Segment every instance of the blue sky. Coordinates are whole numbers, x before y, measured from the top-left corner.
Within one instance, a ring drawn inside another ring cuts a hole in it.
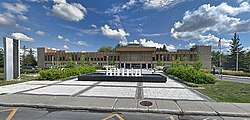
[[[233,33],[236,32],[239,34],[242,45],[247,48],[250,48],[250,4],[249,0],[123,0],[35,0],[7,0],[0,3],[0,36],[7,35],[22,40],[21,44],[30,48],[45,47],[65,50],[70,51],[95,51],[102,46],[115,46],[119,43],[123,45],[130,43],[140,43],[145,46],[151,46],[160,47],[165,44],[170,51],[178,49],[187,49],[194,45],[212,45],[216,51],[219,38],[222,38],[222,46],[224,50],[228,49]],[[0,47],[3,46],[1,40]]]

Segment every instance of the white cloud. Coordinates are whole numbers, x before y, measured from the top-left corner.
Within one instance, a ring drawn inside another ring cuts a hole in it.
[[[141,36],[150,37],[155,37],[168,35],[170,33],[156,33],[154,34],[140,34]]]
[[[97,26],[93,24],[90,26],[96,29],[97,27]]]
[[[80,41],[74,42],[70,40],[69,39],[64,37],[60,35],[58,35],[57,38],[64,41],[65,42],[67,42],[75,45],[86,46],[88,47],[89,46],[86,41]]]
[[[149,9],[161,9],[171,7],[177,4],[186,1],[184,0],[141,0],[143,4],[144,8]]]
[[[23,21],[27,21],[28,19],[29,18],[23,15],[17,15],[18,18]]]
[[[110,20],[109,19],[109,23],[112,25],[115,25],[117,27],[121,27],[122,26],[121,23],[121,17],[117,15],[114,15],[114,19]]]
[[[28,12],[28,6],[24,5],[26,4],[18,3],[1,3],[2,8],[6,9],[7,12],[3,13],[0,13],[0,27],[3,27],[9,29],[27,30],[30,31],[30,30],[31,29],[20,25],[16,23],[16,18],[19,18],[19,20],[26,21],[29,19],[25,16],[24,17],[24,13]]]
[[[56,37],[59,39],[63,39],[63,36],[59,35]]]
[[[43,2],[48,2],[50,0],[29,0],[32,2],[40,2],[38,3]]]
[[[104,13],[109,14],[114,14],[122,12],[125,10],[129,9],[134,6],[136,5],[137,1],[135,0],[129,0],[129,1],[121,5],[116,6],[118,5],[112,7],[112,8],[105,11]]]
[[[67,25],[59,24],[61,26],[65,28],[73,30],[78,31],[85,34],[96,34],[100,32],[100,29],[95,28],[93,29],[81,29]]]
[[[35,33],[40,36],[42,36],[46,35],[46,33],[42,31],[36,31]]]
[[[187,48],[191,48],[197,44],[194,43],[190,43],[187,45],[184,46]]]
[[[77,22],[84,19],[85,16],[87,12],[86,8],[81,5],[82,4],[76,3],[71,3],[71,4],[66,2],[66,0],[55,0],[53,1],[57,4],[53,5],[53,6],[51,11],[54,15],[59,17],[65,20],[69,21],[73,21]]]
[[[66,45],[64,45],[63,48],[67,50],[70,48]]]
[[[73,42],[73,44],[84,46],[88,46],[88,44],[84,41],[76,41],[78,42]]]
[[[235,32],[250,32],[250,20],[242,20],[238,18],[233,17],[244,12],[248,12],[250,11],[250,7],[249,3],[245,2],[243,2],[238,6],[240,7],[234,7],[230,6],[225,3],[221,3],[220,5],[216,6],[212,6],[209,4],[205,4],[201,6],[196,10],[192,12],[190,11],[186,11],[183,18],[182,22],[176,22],[171,30],[171,35],[176,39],[188,41],[198,41],[203,44],[207,45],[211,45],[215,48],[217,48],[218,44],[219,38],[211,34],[206,33],[210,31],[211,31],[215,32],[219,34],[231,34]],[[228,48],[231,40],[227,40],[223,38],[222,39],[222,47],[224,48]]]
[[[52,0],[56,3],[67,3],[66,0]]]
[[[155,42],[151,40],[141,39],[139,41],[137,40],[132,41],[134,42],[130,42],[128,43],[141,44],[142,46],[149,47],[154,47],[159,48],[164,46],[162,45],[165,45],[167,50],[174,50],[175,48],[175,46],[171,44],[168,45]]]
[[[26,35],[22,33],[12,33],[11,36],[16,39],[29,42],[33,42],[35,40],[33,38],[29,37]]]
[[[12,3],[14,4],[8,3],[2,3],[2,7],[6,9],[10,12],[16,14],[22,14],[26,12],[28,12],[28,6],[24,4],[20,3]]]
[[[126,36],[129,36],[129,33],[127,33],[122,29],[121,28],[116,30],[112,30],[108,25],[103,25],[105,26],[101,27],[102,32],[104,36],[106,36],[110,38],[117,38],[122,40],[126,40]]]

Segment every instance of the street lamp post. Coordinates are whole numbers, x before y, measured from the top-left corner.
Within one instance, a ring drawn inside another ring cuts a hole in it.
[[[163,55],[161,56],[162,60],[161,58],[162,64],[163,65],[164,60],[163,59]]]
[[[108,56],[106,56],[107,62],[107,67],[108,65]]]

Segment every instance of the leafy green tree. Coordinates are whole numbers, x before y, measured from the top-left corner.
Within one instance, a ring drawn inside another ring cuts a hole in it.
[[[176,60],[174,56],[172,56],[172,60],[171,67],[179,67],[181,64],[180,65],[181,61],[180,63],[180,58],[179,56]]]
[[[237,54],[238,52],[238,56],[239,60],[238,58],[239,62],[238,60],[239,65],[239,68],[242,68],[243,66],[244,65],[240,63],[244,63],[244,54],[243,47],[240,46],[243,44],[240,44],[239,34],[238,36],[237,33],[235,33],[232,39],[232,43],[231,43],[228,57],[227,61],[229,62],[226,63],[226,67],[229,69],[231,69],[235,70],[236,68],[236,64]]]
[[[184,67],[188,67],[189,66],[188,62],[187,57],[184,57],[183,60],[182,64]]]
[[[80,59],[81,63],[80,62],[81,66],[83,66],[85,65],[85,58],[83,54]]]
[[[156,64],[158,66],[162,66],[163,65],[162,61],[158,60]]]
[[[112,47],[108,46],[103,46],[97,50],[99,51],[97,52],[113,52],[114,50]]]
[[[29,52],[24,58],[22,62],[22,65],[27,66],[25,65],[32,66],[36,66],[37,64],[37,62],[33,54],[32,48],[31,50],[30,48]]]
[[[66,63],[65,67],[68,68],[75,68],[76,66],[75,62],[73,61],[71,57],[69,57],[69,61]]]
[[[202,68],[203,64],[200,58],[199,54],[196,55],[196,60],[194,64],[193,65],[194,69],[199,70]]]
[[[93,65],[93,63],[90,58],[89,58],[87,62],[88,65],[91,66]]]
[[[109,65],[115,65],[115,60],[113,58],[112,61],[109,61]]]
[[[3,50],[4,49],[0,48],[0,68],[3,68],[4,66],[4,55]]]

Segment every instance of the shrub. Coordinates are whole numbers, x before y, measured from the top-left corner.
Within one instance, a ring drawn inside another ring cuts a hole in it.
[[[74,68],[67,68],[63,70],[58,69],[52,70],[42,70],[38,73],[40,74],[39,79],[42,80],[56,80],[69,77],[71,76],[75,76],[83,74],[92,73],[96,71],[97,70],[93,67],[76,67]]]
[[[27,69],[21,69],[20,72],[22,74],[36,73],[39,73],[39,70],[35,70]]]
[[[172,68],[168,68],[165,72],[166,74],[173,75],[179,78],[184,81],[198,84],[212,84],[216,82],[216,78],[215,77],[211,75],[195,69],[191,67],[186,67],[180,66],[178,67]]]

